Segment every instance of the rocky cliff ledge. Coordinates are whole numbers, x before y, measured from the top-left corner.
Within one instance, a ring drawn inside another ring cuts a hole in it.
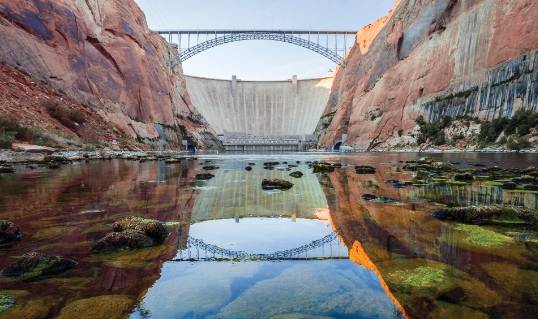
[[[466,115],[488,120],[503,116],[510,116],[520,109],[537,111],[538,99],[538,23],[538,1],[529,0],[397,0],[394,9],[385,17],[366,27],[357,34],[357,42],[347,57],[345,67],[338,70],[328,105],[316,131],[321,146],[332,147],[340,141],[357,149],[368,150],[405,144],[417,129],[416,120],[419,115],[431,122],[445,116],[457,117]]]
[[[46,106],[39,103],[25,109],[24,115],[19,116],[13,105],[24,105],[26,94],[18,94],[18,103],[10,94],[11,102],[7,106],[7,92],[0,90],[0,116],[4,117],[15,112],[15,119],[31,126],[42,128],[55,127],[56,131],[79,136],[84,143],[86,135],[78,132],[84,119],[78,120],[62,119],[65,109],[73,109],[72,105],[63,106],[61,102],[64,98],[76,101],[83,106],[82,113],[91,113],[92,123],[98,116],[113,132],[98,134],[106,144],[116,140],[162,147],[176,147],[185,139],[201,148],[218,147],[219,143],[214,133],[194,107],[187,92],[181,65],[173,63],[178,52],[157,34],[149,30],[143,13],[133,0],[34,0],[22,1],[0,0],[0,64],[5,64],[1,72],[21,72],[40,84],[54,89],[56,98]],[[31,91],[33,83],[23,89]],[[38,120],[51,123],[43,126]]]

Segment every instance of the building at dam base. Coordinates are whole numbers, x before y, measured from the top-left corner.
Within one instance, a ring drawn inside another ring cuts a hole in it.
[[[288,81],[241,81],[234,76],[231,80],[225,80],[186,76],[187,89],[194,105],[223,139],[224,144],[229,146],[230,150],[296,150],[297,145],[309,140],[308,136],[312,135],[327,103],[333,81],[333,77],[299,80],[294,76]]]

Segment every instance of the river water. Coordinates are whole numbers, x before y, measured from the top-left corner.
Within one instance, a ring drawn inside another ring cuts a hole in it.
[[[20,226],[24,235],[18,243],[0,248],[0,269],[26,252],[36,251],[77,259],[78,265],[68,272],[31,281],[0,276],[0,318],[455,318],[534,318],[538,310],[538,273],[537,230],[531,227],[479,226],[440,221],[431,217],[432,210],[443,204],[459,206],[500,204],[524,206],[532,210],[538,210],[538,192],[516,190],[508,191],[484,182],[461,184],[433,184],[399,187],[385,181],[392,180],[412,180],[412,173],[402,170],[403,163],[424,156],[418,154],[366,153],[345,155],[323,154],[275,154],[200,156],[172,164],[159,161],[106,160],[75,163],[53,170],[45,168],[19,169],[16,174],[0,174],[0,219],[11,220]],[[95,254],[90,250],[96,241],[109,232],[114,221],[132,215],[157,219],[166,223],[170,234],[162,245],[138,250]],[[436,160],[451,161],[462,167],[481,165],[522,168],[538,164],[538,155],[510,154],[431,154]],[[263,191],[260,182],[265,178],[283,178],[295,184],[288,191]],[[344,164],[330,174],[313,173],[307,162],[316,160]],[[194,179],[207,163],[219,166],[213,179],[201,182]],[[358,175],[352,166],[361,164],[376,166],[376,174]],[[362,194],[382,195],[385,200],[365,201]],[[263,169],[266,161],[281,162],[273,170]],[[302,178],[289,177],[289,172],[298,170],[305,174]],[[249,163],[254,163],[252,171],[244,170]]]

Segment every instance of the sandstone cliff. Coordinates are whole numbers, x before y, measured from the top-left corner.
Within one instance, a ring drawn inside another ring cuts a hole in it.
[[[414,130],[416,116],[422,115],[432,121],[446,115],[452,116],[471,115],[486,119],[510,115],[518,109],[538,110],[538,22],[538,2],[531,0],[402,0],[395,3],[395,8],[387,16],[366,27],[357,34],[357,42],[347,57],[345,67],[338,70],[329,102],[316,130],[320,146],[331,147],[340,142],[361,149],[369,149],[390,144]]]
[[[181,146],[181,140],[186,139],[200,147],[215,147],[219,143],[204,119],[193,107],[188,94],[180,65],[175,63],[176,50],[157,34],[149,30],[143,13],[133,0],[36,0],[22,1],[0,0],[0,63],[13,67],[28,74],[34,79],[57,90],[61,94],[84,105],[87,111],[97,115],[114,130],[116,137],[167,147]],[[34,111],[42,114],[43,109]]]

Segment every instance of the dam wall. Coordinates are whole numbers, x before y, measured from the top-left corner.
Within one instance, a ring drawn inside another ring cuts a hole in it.
[[[299,80],[295,76],[289,81],[241,81],[234,77],[230,80],[211,79],[191,76],[186,76],[187,89],[194,105],[219,135],[228,132],[243,133],[258,136],[307,135],[313,134],[320,117],[328,101],[333,81],[333,77]]]

